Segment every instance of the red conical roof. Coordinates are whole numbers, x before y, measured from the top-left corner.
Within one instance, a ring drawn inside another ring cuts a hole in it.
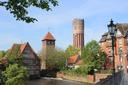
[[[46,40],[55,40],[55,39],[51,33],[49,31],[43,39],[43,41]]]

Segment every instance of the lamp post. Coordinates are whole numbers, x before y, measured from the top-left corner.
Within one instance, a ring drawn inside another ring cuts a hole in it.
[[[115,40],[115,36],[117,29],[116,30],[116,25],[114,24],[112,18],[109,25],[107,25],[108,27],[108,33],[110,34],[112,41],[112,50],[113,64],[113,80],[114,78],[113,85],[114,85],[115,77],[115,59],[114,52]]]

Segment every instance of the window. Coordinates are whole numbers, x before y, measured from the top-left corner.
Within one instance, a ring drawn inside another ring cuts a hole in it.
[[[54,45],[54,42],[52,40],[51,44]]]
[[[123,46],[122,45],[122,39],[119,39],[118,42],[119,47]]]
[[[112,46],[112,40],[108,40],[107,42],[107,46]]]
[[[78,28],[75,26],[74,29],[75,30]]]
[[[109,63],[112,64],[113,62],[113,57],[111,56],[109,56]]]
[[[128,37],[126,37],[126,44],[128,47]]]
[[[52,43],[49,41],[48,40],[47,45],[50,45]]]
[[[121,56],[123,51],[121,46],[120,48],[119,46],[118,51],[119,56]]]
[[[23,58],[24,57],[26,58],[30,56],[27,54],[23,54]]]
[[[49,41],[48,40],[47,45],[54,45],[54,41]]]
[[[110,48],[108,52],[109,56],[112,56],[112,49]]]

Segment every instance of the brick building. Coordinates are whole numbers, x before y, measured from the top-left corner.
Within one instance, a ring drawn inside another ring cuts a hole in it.
[[[114,49],[115,61],[115,66],[116,70],[120,68],[119,67],[123,66],[125,69],[128,65],[128,24],[124,23],[117,23],[116,26],[117,32],[115,36],[116,36],[115,39],[114,47],[115,51]],[[107,68],[111,68],[113,67],[112,62],[113,64],[112,59],[112,40],[110,34],[107,32],[103,34],[101,39],[100,40],[100,44],[101,48],[107,55],[105,67]]]
[[[83,63],[83,62],[80,57],[81,55],[82,48],[84,47],[84,19],[74,19],[73,22],[73,47],[78,48],[80,50],[79,53],[71,56],[67,59],[67,66],[71,68],[75,68],[79,67],[79,65]]]

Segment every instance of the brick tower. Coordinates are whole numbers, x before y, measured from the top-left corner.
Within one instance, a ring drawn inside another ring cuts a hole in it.
[[[43,49],[45,49],[45,50],[49,48],[54,48],[55,46],[55,39],[51,33],[49,31],[45,36],[42,41],[43,45]]]
[[[80,49],[81,51],[84,46],[84,19],[74,19],[73,22],[73,46]]]
[[[46,62],[47,64],[46,60],[48,56],[49,52],[55,48],[55,39],[51,33],[49,31],[45,36],[42,41],[42,50],[43,48],[42,56],[43,54],[42,58],[43,56],[42,61],[41,69],[46,69],[47,67],[46,66]]]

